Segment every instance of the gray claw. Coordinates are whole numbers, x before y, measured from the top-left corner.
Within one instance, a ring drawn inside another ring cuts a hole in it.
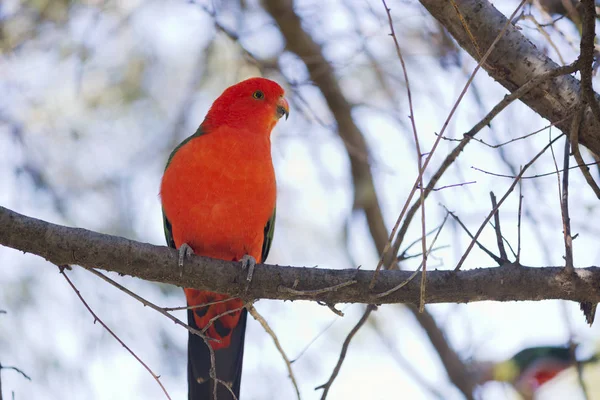
[[[252,256],[247,254],[242,257],[240,261],[242,265],[242,269],[248,269],[247,282],[249,283],[251,282],[256,264],[256,259]]]
[[[194,253],[193,249],[186,243],[184,243],[180,246],[179,251],[178,265],[180,268],[180,276],[182,275],[184,263],[184,259]]]

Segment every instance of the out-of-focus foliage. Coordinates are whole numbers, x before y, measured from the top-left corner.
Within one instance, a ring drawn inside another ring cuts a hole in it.
[[[182,139],[194,132],[214,98],[226,87],[249,76],[262,75],[282,83],[291,101],[291,118],[278,126],[273,138],[273,156],[278,178],[278,217],[271,263],[342,268],[374,268],[378,261],[363,215],[352,210],[352,181],[345,149],[337,134],[334,120],[319,90],[310,82],[304,63],[286,50],[282,35],[258,1],[135,1],[3,0],[0,4],[0,204],[31,216],[159,244],[163,243],[158,188],[167,155]],[[19,367],[33,378],[31,382],[8,370],[2,372],[2,389],[5,396],[14,391],[16,399],[158,399],[164,396],[149,374],[93,320],[55,268],[40,259],[0,248],[0,310],[0,363]],[[368,156],[387,223],[391,228],[416,177],[417,168],[402,70],[389,34],[385,10],[377,0],[364,2],[300,0],[294,4],[306,30],[321,44],[370,147]],[[329,398],[461,398],[419,325],[402,306],[382,306],[355,338]],[[462,358],[503,360],[527,345],[568,343],[569,337],[594,349],[599,328],[588,329],[576,305],[551,301],[538,303],[484,303],[428,306]],[[422,150],[428,151],[475,64],[416,2],[390,1],[396,32],[407,62]],[[186,331],[77,267],[70,275],[95,312],[159,375],[174,399],[186,397]],[[316,303],[259,301],[256,306],[273,327],[291,359],[304,399],[320,398],[314,388],[327,380],[337,359],[343,339],[362,313],[362,305],[341,305],[344,319]],[[474,231],[490,210],[488,191],[502,195],[512,181],[479,172],[470,167],[512,175],[559,132],[546,130],[526,139],[495,149],[473,141],[440,182],[440,186],[473,181],[477,183],[437,191],[427,203],[427,228],[434,229],[445,215],[438,202],[455,212]],[[522,264],[538,266],[563,264],[562,229],[556,175],[523,182]],[[294,393],[284,365],[267,334],[253,321],[249,322],[242,393],[245,398],[270,399],[292,398]],[[572,171],[571,205],[576,267],[598,264],[598,203],[580,175]],[[572,61],[578,56],[579,31],[565,19],[546,27],[550,43],[537,26],[548,22],[536,7],[529,6],[518,23],[522,31],[557,60]],[[506,92],[480,71],[444,135],[458,139],[503,97]],[[523,105],[515,102],[479,135],[486,143],[497,144],[535,131],[549,124]],[[429,258],[429,268],[453,268],[470,239],[452,222],[437,241],[444,246]],[[143,297],[163,306],[184,305],[182,290],[170,286],[114,277]],[[516,247],[518,195],[513,195],[501,209],[505,238]],[[576,379],[557,377],[551,384],[572,398],[581,398]],[[515,395],[497,383],[478,389],[483,399],[500,399]],[[530,175],[555,171],[551,154],[545,154],[533,167]],[[430,177],[455,142],[443,141],[426,175]],[[465,268],[494,266],[483,252],[473,251]],[[506,15],[513,11],[517,1],[495,2]],[[495,249],[493,229],[483,233],[482,243]],[[406,244],[419,237],[420,223],[413,223]],[[403,268],[415,269],[421,260],[417,257],[403,262]],[[563,142],[554,149],[560,160]],[[598,381],[597,368],[588,379]],[[418,254],[418,245],[407,254]]]

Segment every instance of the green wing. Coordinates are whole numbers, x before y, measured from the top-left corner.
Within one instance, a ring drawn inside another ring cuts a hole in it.
[[[552,360],[569,361],[571,358],[571,352],[569,348],[557,346],[541,346],[537,347],[526,348],[515,355],[512,358],[522,371],[526,369],[533,364],[542,360]]]
[[[272,215],[265,226],[264,231],[264,239],[262,249],[261,258],[260,262],[263,263],[265,262],[268,256],[270,250],[274,235],[275,222],[276,216],[276,208],[275,208]]]
[[[168,247],[175,248],[177,248],[176,247],[172,234],[172,227],[164,212],[164,209],[162,209],[163,219],[163,224],[164,232],[166,240]]]
[[[170,222],[167,218],[163,207],[162,211],[163,217],[163,224],[164,232],[167,244],[169,247],[176,248],[176,246],[172,234],[172,227]],[[173,150],[169,156],[165,168],[165,172],[172,160],[175,154],[180,148],[191,140],[197,137],[204,135],[205,133],[202,129],[202,125],[201,125],[194,134],[184,140]]]

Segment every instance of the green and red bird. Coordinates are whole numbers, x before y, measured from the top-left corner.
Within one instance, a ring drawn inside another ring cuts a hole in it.
[[[284,97],[284,90],[275,82],[262,78],[251,78],[228,88],[216,99],[197,131],[175,148],[168,159],[160,189],[165,234],[168,245],[180,250],[180,267],[186,253],[190,251],[197,255],[241,262],[243,267],[266,261],[273,238],[276,201],[276,183],[271,154],[271,131],[280,118],[289,114],[289,106]],[[232,391],[239,400],[247,312],[240,298],[188,310],[188,325],[201,330],[207,328],[206,335],[214,340],[208,341],[215,353],[216,375],[217,379],[230,385],[230,390],[222,384],[217,384],[217,396],[219,400],[232,398]],[[188,379],[190,400],[212,399],[213,383],[209,375],[211,364],[209,350],[202,338],[190,333],[188,340]],[[228,299],[229,295],[184,288],[188,306],[195,306]]]
[[[501,362],[476,362],[472,367],[475,372],[480,384],[490,381],[506,382],[511,384],[524,399],[532,399],[540,386],[553,379],[561,372],[578,364],[582,365],[597,362],[599,358],[595,355],[583,360],[576,361],[570,348],[565,346],[541,346],[527,348],[522,350],[509,359]]]

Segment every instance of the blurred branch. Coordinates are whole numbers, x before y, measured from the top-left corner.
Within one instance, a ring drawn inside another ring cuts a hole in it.
[[[473,399],[473,391],[475,384],[474,379],[457,354],[450,346],[447,341],[443,332],[437,324],[431,314],[427,313],[420,313],[416,307],[408,307],[416,319],[427,333],[430,340],[441,360],[450,379],[456,387],[460,389],[467,399]],[[431,295],[431,280],[429,280],[429,295]],[[428,304],[430,302],[428,297]]]
[[[282,357],[286,365],[290,379],[294,387],[298,400],[301,400],[301,396],[300,393],[295,376],[292,369],[291,363],[282,346],[277,336],[264,318],[256,309],[252,304],[247,307],[249,313],[255,320],[259,322],[265,331],[272,339],[278,351]]]
[[[581,3],[584,7],[584,12],[580,50],[581,75],[583,95],[583,104],[589,105],[597,121],[600,121],[600,108],[594,94],[592,83],[593,68],[595,52],[595,28],[596,12],[593,1]],[[581,171],[588,184],[592,189],[600,200],[600,189],[594,180],[586,166],[582,166],[583,160],[579,148],[579,138],[581,127],[581,116],[578,116],[577,124],[573,124],[569,140],[571,141],[574,156],[577,162],[581,167]]]
[[[366,322],[372,311],[376,310],[376,306],[372,305],[368,305],[365,311],[359,320],[347,336],[342,346],[342,349],[336,365],[330,377],[327,382],[315,388],[315,390],[323,389],[321,400],[326,399],[329,391],[341,368],[343,362],[346,356],[348,348],[352,339],[354,336]]]
[[[58,264],[60,271],[64,278],[88,311],[94,317],[94,323],[98,322],[114,339],[118,341],[120,345],[136,359],[151,375],[158,384],[167,398],[167,399],[172,400],[166,389],[160,380],[160,376],[154,373],[152,369],[128,346],[124,343],[122,339],[102,321],[86,302],[80,292],[72,282],[65,272],[68,267]]]
[[[407,359],[400,349],[396,348],[397,335],[396,331],[389,332],[381,325],[387,325],[389,320],[375,316],[370,319],[370,326],[375,332],[385,348],[389,357],[393,358],[401,369],[406,372],[407,378],[418,384],[429,393],[431,398],[442,400],[446,398],[439,387],[435,383],[428,381],[433,378],[427,369],[423,369],[421,374],[417,369],[419,366],[413,360]]]
[[[580,61],[581,81],[583,96],[583,102],[590,107],[596,122],[600,124],[600,107],[592,86],[592,80],[595,46],[594,47],[596,20],[596,12],[594,0],[582,0],[581,3],[583,14],[583,21],[579,61]],[[581,135],[586,127],[582,127]],[[584,125],[589,121],[584,121]]]
[[[426,283],[427,261],[427,244],[425,200],[423,182],[424,167],[423,162],[423,154],[420,147],[419,138],[416,125],[409,79],[407,70],[399,43],[395,33],[391,11],[384,0],[382,0],[388,19],[390,30],[390,35],[394,42],[397,54],[401,64],[406,87],[409,110],[409,118],[411,123],[417,156],[418,176],[417,186],[419,190],[419,197],[421,204],[421,232],[422,260],[421,265],[422,269],[421,280],[421,296],[419,306],[419,311],[423,313],[425,304]],[[401,219],[400,216],[386,244],[386,249],[382,255],[380,263],[377,267],[379,270],[386,254],[389,249],[395,232]],[[435,149],[435,144],[429,154],[429,159]],[[407,200],[404,209],[406,209],[410,200]],[[435,141],[439,143],[439,138]]]
[[[300,18],[294,10],[293,0],[263,0],[264,7],[277,24],[286,42],[286,48],[297,55],[305,64],[312,80],[322,93],[337,123],[338,133],[344,144],[348,154],[354,186],[354,208],[364,210],[369,230],[378,253],[382,258],[385,268],[394,265],[397,251],[393,252],[388,251],[392,240],[388,238],[388,231],[385,225],[370,166],[363,158],[357,155],[369,155],[368,148],[362,133],[352,118],[352,109],[350,104],[344,96],[338,82],[333,69],[324,56],[321,46],[303,29]],[[398,285],[409,277],[409,275],[382,290],[381,286],[391,283],[386,279],[381,279],[378,285],[362,289],[363,293],[368,294],[373,289],[382,292]],[[362,317],[366,320],[372,311],[369,306]],[[357,290],[359,286],[353,284],[344,290]],[[354,333],[350,332],[345,342],[349,343]],[[402,290],[395,293],[391,298],[406,291]],[[363,325],[357,325],[357,330]],[[465,396],[472,395],[467,392]],[[361,271],[356,274],[365,273]],[[334,293],[344,293],[340,291]]]
[[[462,19],[450,3],[436,0],[420,0],[421,4],[445,27],[459,44],[464,49],[475,59],[480,60],[477,48],[488,48],[499,32],[506,24],[507,18],[486,0],[454,0],[462,15]],[[512,92],[534,77],[550,72],[558,67],[556,63],[524,36],[518,28],[511,24],[483,66],[490,76]],[[542,117],[554,122],[564,119],[580,101],[582,97],[581,83],[575,78],[567,74],[542,83],[520,99]],[[600,154],[600,125],[594,118],[590,110],[584,114],[579,141],[595,154]],[[558,128],[565,132],[570,131],[570,119],[557,123]],[[468,33],[462,24],[468,23]],[[472,43],[473,36],[476,40],[477,46]]]
[[[342,303],[365,303],[369,304],[398,303],[419,304],[419,283],[412,283],[382,299],[375,298],[376,294],[391,289],[411,276],[411,271],[380,271],[381,278],[372,293],[368,288],[374,272],[352,269],[341,270],[279,266],[263,264],[257,265],[251,286],[246,288],[245,272],[239,268],[239,263],[197,256],[187,258],[183,274],[177,266],[178,254],[176,250],[77,228],[66,227],[31,218],[0,207],[0,244],[25,252],[36,254],[57,265],[77,264],[85,268],[98,268],[151,281],[159,282],[228,294],[245,299],[318,300],[329,304]],[[532,268],[526,267],[515,268],[511,263],[497,268],[483,268],[457,272],[451,271],[430,271],[428,282],[428,303],[452,302],[457,303],[490,300],[502,301],[559,299],[600,303],[600,267],[575,268],[572,274],[559,267]],[[344,283],[353,280],[357,283],[340,287]],[[293,288],[299,292],[291,293],[284,288]],[[325,291],[321,288],[340,288]]]
[[[3,366],[0,362],[0,400],[3,400],[2,392],[2,388],[1,375],[3,369],[6,370],[13,370],[17,372],[23,376],[25,378],[30,381],[31,381],[31,379],[28,375],[18,368],[13,366]],[[13,393],[13,399],[14,397],[14,391]]]
[[[263,3],[266,10],[275,21],[286,41],[286,48],[295,54],[305,63],[311,78],[323,95],[337,123],[338,132],[346,148],[349,157],[354,186],[354,209],[364,209],[372,237],[379,254],[382,254],[388,236],[379,204],[370,167],[363,157],[359,157],[355,154],[369,155],[364,136],[352,118],[352,107],[343,94],[332,67],[323,54],[322,48],[302,27],[300,18],[293,9],[293,1],[265,0]]]

